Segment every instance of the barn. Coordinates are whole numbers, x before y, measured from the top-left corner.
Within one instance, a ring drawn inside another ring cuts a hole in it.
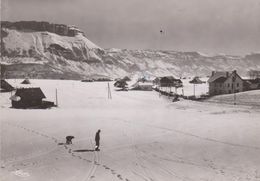
[[[44,101],[42,99],[46,98],[44,94],[40,88],[19,88],[21,89],[17,89],[15,95],[14,95],[10,98],[12,102],[12,107],[15,108],[24,108],[22,109],[29,108],[45,108],[49,107],[54,106],[54,102]]]
[[[2,79],[1,80],[1,92],[7,92],[15,90],[14,89],[14,87],[9,84],[6,80]]]

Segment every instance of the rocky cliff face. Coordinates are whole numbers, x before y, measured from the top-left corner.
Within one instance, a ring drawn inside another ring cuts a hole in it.
[[[2,28],[18,30],[18,31],[29,32],[35,31],[38,32],[45,31],[58,34],[58,35],[65,36],[70,36],[72,37],[77,35],[78,34],[84,34],[82,31],[75,26],[70,26],[62,24],[54,24],[47,22],[26,21],[15,22],[2,21],[1,24]]]
[[[85,35],[80,30],[73,26],[52,24],[45,22],[18,22],[14,23],[6,22],[2,22],[1,38],[2,36],[1,48],[2,68],[1,72],[8,78],[21,78],[25,77],[38,78],[46,78],[83,79],[87,77],[100,76],[119,77],[139,72],[148,72],[154,75],[173,75],[178,77],[191,76],[203,76],[210,75],[212,70],[223,70],[230,71],[236,69],[241,75],[246,75],[247,71],[251,69],[260,69],[260,63],[259,54],[253,54],[243,57],[237,56],[223,55],[209,56],[196,52],[157,51],[153,50],[148,50],[102,49],[87,39]]]

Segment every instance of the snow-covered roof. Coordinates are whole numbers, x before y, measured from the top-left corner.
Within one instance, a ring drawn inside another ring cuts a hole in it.
[[[209,78],[208,82],[211,83],[222,77],[227,78],[229,74],[230,75],[232,73],[229,72],[213,72],[213,75]]]

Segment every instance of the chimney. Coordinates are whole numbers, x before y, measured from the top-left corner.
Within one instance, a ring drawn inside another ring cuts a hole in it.
[[[214,76],[215,72],[216,71],[212,71],[212,76]]]

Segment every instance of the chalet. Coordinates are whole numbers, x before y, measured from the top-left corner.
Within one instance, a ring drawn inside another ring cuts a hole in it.
[[[7,92],[15,90],[14,89],[14,87],[9,84],[6,80],[2,79],[1,80],[1,91],[3,92]]]
[[[126,88],[128,85],[126,81],[122,79],[120,80],[119,80],[114,83],[114,87],[121,88]]]
[[[143,82],[139,81],[137,82],[131,87],[134,87],[130,90],[137,90],[148,91],[152,91],[153,89],[153,83],[151,82]]]
[[[20,83],[22,84],[31,84],[30,80],[27,78]]]
[[[176,79],[172,76],[164,76],[166,77],[161,77],[159,80],[159,86],[162,87],[182,87],[183,85],[182,81],[180,79]]]
[[[238,75],[236,71],[230,72],[217,72],[213,71],[211,76],[208,80],[209,88],[209,95],[228,94],[233,93],[240,92],[244,91],[244,82],[242,78]]]
[[[94,80],[90,78],[86,78],[88,79],[81,80],[81,82],[93,82]]]
[[[15,108],[46,108],[52,106],[54,106],[54,102],[44,101],[42,99],[46,98],[41,89],[39,88],[19,88],[21,89],[17,89],[15,95],[14,95],[10,98],[12,102],[12,107]]]
[[[190,81],[189,82],[189,83],[194,84],[200,84],[207,83],[199,79],[199,77],[195,76],[197,77],[195,77]]]
[[[154,86],[155,85],[159,85],[161,77],[156,77],[153,81]]]

